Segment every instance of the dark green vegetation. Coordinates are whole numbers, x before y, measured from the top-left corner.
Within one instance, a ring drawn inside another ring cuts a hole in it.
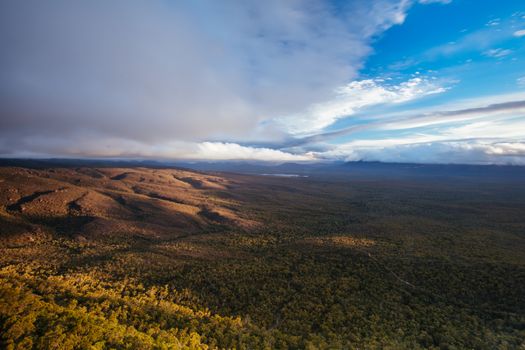
[[[514,349],[525,348],[525,182],[471,182],[454,180],[351,180],[324,178],[281,178],[235,175],[212,176],[166,169],[67,169],[35,170],[3,168],[0,173],[1,204],[0,215],[0,309],[1,347],[11,349],[167,349],[192,348],[287,349],[418,349]]]

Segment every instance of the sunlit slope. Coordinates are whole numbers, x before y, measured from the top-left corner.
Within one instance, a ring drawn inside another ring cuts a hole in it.
[[[114,237],[120,235],[138,235],[155,237],[172,236],[196,232],[217,224],[244,227],[256,226],[256,222],[238,216],[238,203],[215,195],[217,191],[227,191],[229,187],[236,186],[234,182],[222,177],[181,170],[157,170],[141,168],[127,169],[101,168],[83,168],[71,169],[65,168],[38,170],[19,168],[0,168],[0,199],[2,223],[5,227],[3,234],[27,233],[28,237],[46,232],[42,225],[56,228],[54,233],[73,236],[79,239],[87,239],[102,235]]]

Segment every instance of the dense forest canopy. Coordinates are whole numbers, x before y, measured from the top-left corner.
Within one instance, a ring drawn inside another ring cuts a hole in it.
[[[290,178],[198,172],[176,169],[86,167],[42,168],[0,167],[0,347],[14,349],[400,349],[412,348],[447,349],[515,349],[525,346],[525,185],[521,182],[422,179],[418,180],[330,177]]]

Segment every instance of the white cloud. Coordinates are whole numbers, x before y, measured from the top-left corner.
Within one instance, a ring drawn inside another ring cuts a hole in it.
[[[486,23],[486,26],[499,26],[501,22],[501,19],[497,18],[491,20]]]
[[[367,80],[355,81],[338,89],[334,98],[326,102],[313,105],[306,112],[282,118],[277,121],[293,134],[310,134],[319,131],[332,124],[339,119],[349,116],[366,107],[382,104],[391,103],[395,104],[413,100],[430,95],[445,92],[446,88],[440,85],[431,79],[423,77],[416,77],[403,82],[397,85],[391,85],[387,84],[382,80]]]
[[[513,35],[512,23],[505,21],[499,25],[499,28],[495,29],[492,25],[466,34],[459,38],[455,41],[433,47],[422,54],[418,61],[431,61],[443,57],[449,57],[458,54],[468,52],[481,52],[489,50],[496,45],[506,41],[507,39]]]
[[[523,87],[525,87],[525,76],[518,78],[516,82],[517,82],[518,86]]]
[[[501,58],[509,55],[512,54],[513,51],[509,49],[495,48],[497,49],[492,49],[488,50],[483,53],[486,56],[496,58]]]
[[[187,158],[200,159],[227,160],[250,160],[273,161],[310,161],[315,160],[311,154],[297,155],[268,148],[247,147],[232,143],[212,142],[204,142],[199,144],[198,145],[198,149],[195,155],[186,156]]]
[[[421,4],[429,4],[436,3],[445,4],[449,4],[453,1],[451,0],[419,0],[418,2]]]
[[[490,155],[507,156],[516,156],[525,157],[525,142],[500,142],[495,144],[485,145],[485,153]]]
[[[523,30],[519,30],[514,32],[514,36],[517,37],[521,37],[525,36],[525,29]]]

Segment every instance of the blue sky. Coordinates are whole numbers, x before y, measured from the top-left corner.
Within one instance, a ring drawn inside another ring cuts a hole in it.
[[[156,1],[73,2],[65,1],[7,0],[0,3],[0,44],[5,52],[0,59],[0,156],[157,158],[166,159],[296,161],[361,160],[399,162],[493,164],[525,164],[525,3],[521,0],[377,0],[327,1],[313,0],[221,2],[203,0],[190,2]]]

